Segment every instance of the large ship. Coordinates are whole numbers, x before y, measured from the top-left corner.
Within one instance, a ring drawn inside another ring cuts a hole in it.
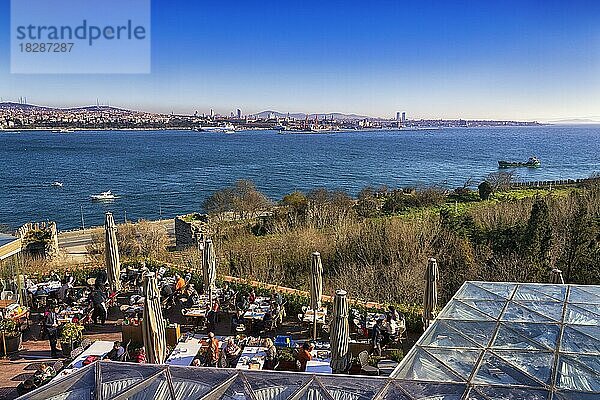
[[[520,162],[506,161],[502,160],[498,161],[499,167],[500,168],[509,168],[522,167],[537,168],[541,166],[541,161],[536,157],[530,157],[527,162]]]

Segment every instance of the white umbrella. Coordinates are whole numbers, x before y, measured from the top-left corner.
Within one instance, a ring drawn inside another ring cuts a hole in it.
[[[209,294],[209,298],[212,308],[212,295],[215,288],[216,276],[216,256],[212,240],[208,239],[205,243],[204,247],[203,258],[203,281],[205,293],[207,290]]]
[[[425,274],[425,289],[423,307],[423,316],[424,328],[427,329],[431,322],[435,317],[437,313],[437,305],[438,301],[437,288],[437,282],[439,278],[439,272],[436,259],[434,258],[429,258]]]
[[[313,311],[313,339],[316,340],[317,332],[317,311],[321,309],[322,305],[321,300],[323,292],[322,273],[323,269],[319,251],[312,254],[311,267],[311,283],[310,287],[311,303],[311,308]]]
[[[120,269],[120,262],[118,246],[116,235],[116,228],[113,216],[111,212],[107,212],[105,220],[105,266],[106,264],[108,282],[111,290],[117,292],[121,290]]]
[[[165,321],[162,315],[160,297],[160,293],[158,288],[156,275],[152,272],[148,272],[144,276],[143,280],[144,304],[142,327],[143,340],[147,359],[149,363],[160,364],[164,363],[166,356]]]
[[[350,362],[351,356],[349,349],[349,338],[350,340],[348,317],[349,310],[346,291],[342,290],[337,290],[335,294],[333,305],[333,322],[331,326],[330,336],[331,354],[331,358],[330,365],[334,373],[341,373],[347,370]]]

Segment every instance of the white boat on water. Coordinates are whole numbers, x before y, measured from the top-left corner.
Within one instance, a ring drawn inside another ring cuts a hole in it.
[[[197,131],[201,132],[222,133],[226,133],[228,134],[235,133],[236,129],[234,125],[229,123],[228,123],[218,126],[205,126],[197,128]]]
[[[93,195],[90,196],[93,201],[110,201],[118,198],[119,197],[115,195],[109,190],[110,191],[103,192],[99,194]]]
[[[51,186],[56,187],[62,187],[64,186],[62,182],[56,181],[52,183]]]

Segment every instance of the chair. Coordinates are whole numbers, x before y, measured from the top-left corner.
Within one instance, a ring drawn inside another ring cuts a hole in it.
[[[88,338],[84,338],[81,342],[81,343],[80,347],[84,349],[88,348],[92,343],[92,340]]]
[[[0,294],[0,299],[3,300],[15,300],[15,297],[14,292],[10,291],[2,291]]]
[[[378,376],[379,374],[379,369],[370,365],[369,364],[369,357],[370,359],[369,353],[365,350],[364,350],[358,354],[358,358],[361,365],[361,372],[367,374],[365,375],[374,376]]]
[[[56,373],[63,369],[64,365],[63,361],[59,360],[57,360],[53,365],[52,367]]]
[[[76,348],[71,351],[70,356],[71,359],[75,359],[77,357],[82,353],[83,353],[84,349],[85,348],[81,347],[82,346]]]

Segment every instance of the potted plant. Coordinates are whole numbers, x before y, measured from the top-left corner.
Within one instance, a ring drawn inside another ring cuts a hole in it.
[[[82,336],[83,326],[75,323],[67,323],[62,326],[60,333],[60,340],[62,352],[65,357],[69,358],[72,350],[77,347],[81,344]]]
[[[1,342],[0,351],[4,355],[18,352],[21,346],[22,338],[22,333],[19,328],[19,326],[13,319],[5,318],[0,321],[0,332],[1,334],[0,338]]]
[[[402,349],[395,349],[390,352],[389,358],[394,361],[399,363],[400,362],[401,362],[404,357],[404,353]]]
[[[287,371],[297,371],[297,364],[294,349],[290,348],[278,348],[277,353],[279,361],[278,370]]]

